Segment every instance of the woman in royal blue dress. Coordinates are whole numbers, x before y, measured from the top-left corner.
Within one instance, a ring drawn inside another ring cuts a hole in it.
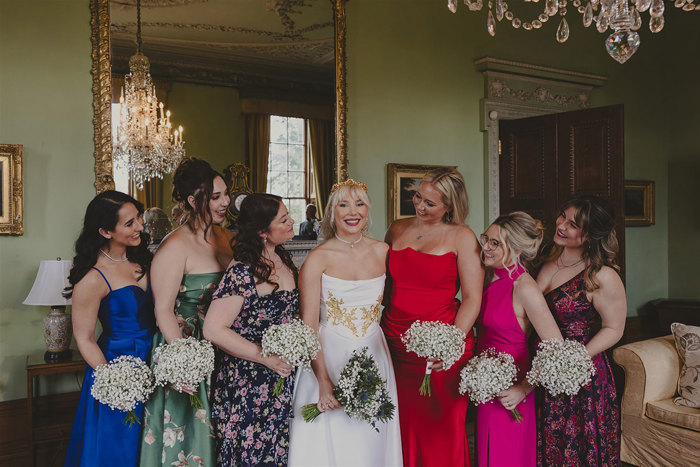
[[[123,423],[125,412],[114,410],[94,399],[91,394],[94,369],[122,355],[129,355],[146,360],[155,328],[152,298],[148,282],[151,254],[148,249],[148,235],[143,232],[143,205],[126,194],[110,190],[97,195],[88,205],[82,230],[76,242],[76,250],[66,295],[72,297],[72,319],[74,336],[80,353],[88,364],[64,466],[137,466],[141,428],[139,424],[129,425]],[[98,318],[104,331],[96,342],[94,335]],[[143,406],[139,403],[133,411],[142,419]]]
[[[222,467],[245,466],[287,466],[289,443],[289,420],[292,415],[292,395],[294,382],[291,365],[275,355],[264,357],[261,350],[262,334],[272,325],[289,322],[299,307],[299,294],[297,288],[297,272],[290,255],[281,244],[294,237],[293,220],[279,197],[267,194],[250,194],[242,201],[237,222],[238,230],[233,248],[234,257],[212,298],[203,326],[204,336],[225,352],[215,381],[211,416],[215,427],[217,450],[217,463]],[[286,377],[281,396],[272,396],[273,388],[280,375]]]

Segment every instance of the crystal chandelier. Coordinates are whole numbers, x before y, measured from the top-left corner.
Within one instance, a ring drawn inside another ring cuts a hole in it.
[[[620,63],[626,62],[636,51],[640,44],[640,38],[637,32],[642,25],[641,12],[649,12],[648,26],[652,33],[657,33],[663,29],[665,5],[663,0],[573,0],[572,4],[582,16],[584,26],[588,27],[595,22],[597,31],[604,34],[609,28],[612,32],[605,41],[605,47],[611,57]],[[505,0],[488,0],[487,30],[491,36],[495,36],[496,21],[501,21],[505,18],[515,29],[522,28],[526,30],[538,29],[552,17],[558,14],[561,18],[556,33],[556,40],[563,44],[569,37],[569,27],[566,17],[568,0],[545,0],[543,12],[533,19],[523,20],[514,14]],[[684,11],[700,10],[700,5],[695,5],[693,0],[675,0],[673,4]],[[472,11],[480,11],[483,7],[483,0],[464,0],[465,5]],[[456,13],[458,0],[448,0],[448,8],[452,13]],[[524,0],[528,2],[536,3],[540,0]]]
[[[143,188],[145,182],[155,177],[162,178],[164,173],[171,173],[185,154],[182,125],[171,134],[170,110],[165,111],[163,104],[158,102],[150,73],[150,64],[148,58],[142,53],[140,0],[137,0],[137,51],[129,60],[130,73],[126,76],[120,99],[120,117],[114,151],[114,159],[118,167],[127,169],[139,190]]]

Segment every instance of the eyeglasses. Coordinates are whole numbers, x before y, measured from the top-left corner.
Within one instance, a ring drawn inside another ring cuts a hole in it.
[[[494,239],[490,239],[486,234],[482,234],[479,238],[479,242],[481,245],[483,249],[487,249],[486,247],[488,246],[488,250],[494,250],[500,247],[502,243],[498,240]]]

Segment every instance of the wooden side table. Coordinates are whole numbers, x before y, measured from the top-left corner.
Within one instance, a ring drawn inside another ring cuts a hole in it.
[[[38,354],[28,355],[26,359],[27,387],[27,416],[30,433],[30,458],[31,462],[30,466],[34,466],[35,459],[36,429],[34,425],[34,387],[39,388],[39,376],[45,376],[83,372],[86,367],[86,363],[81,356],[79,352],[75,350],[71,350],[71,359],[54,363],[48,363],[44,361],[44,353]]]

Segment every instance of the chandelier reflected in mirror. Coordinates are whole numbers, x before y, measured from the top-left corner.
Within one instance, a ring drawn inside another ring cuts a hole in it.
[[[594,22],[599,33],[605,33],[609,28],[612,32],[605,41],[605,47],[610,56],[620,63],[625,63],[636,51],[641,43],[638,31],[642,25],[641,13],[649,11],[648,27],[653,34],[663,30],[665,5],[663,0],[572,0],[571,5],[581,14],[584,27],[590,27]],[[496,23],[505,19],[515,29],[521,28],[527,30],[540,29],[544,23],[557,15],[561,17],[556,33],[556,40],[561,44],[569,38],[569,25],[566,19],[568,0],[545,0],[543,11],[535,18],[524,20],[516,16],[505,0],[488,0],[487,31],[491,36],[495,36]],[[684,11],[700,10],[700,5],[695,5],[693,0],[675,0],[672,5]],[[470,11],[480,11],[483,7],[483,0],[463,0]],[[456,13],[458,0],[448,0],[448,8],[452,13]],[[538,3],[540,0],[525,0],[526,3]]]
[[[169,110],[165,110],[162,102],[158,102],[154,85],[151,78],[149,59],[142,53],[140,0],[137,0],[137,51],[129,60],[129,73],[125,78],[120,98],[120,112],[113,157],[118,167],[127,170],[138,189],[143,189],[144,183],[153,178],[162,178],[164,174],[171,173],[185,154],[182,125],[173,131]]]

